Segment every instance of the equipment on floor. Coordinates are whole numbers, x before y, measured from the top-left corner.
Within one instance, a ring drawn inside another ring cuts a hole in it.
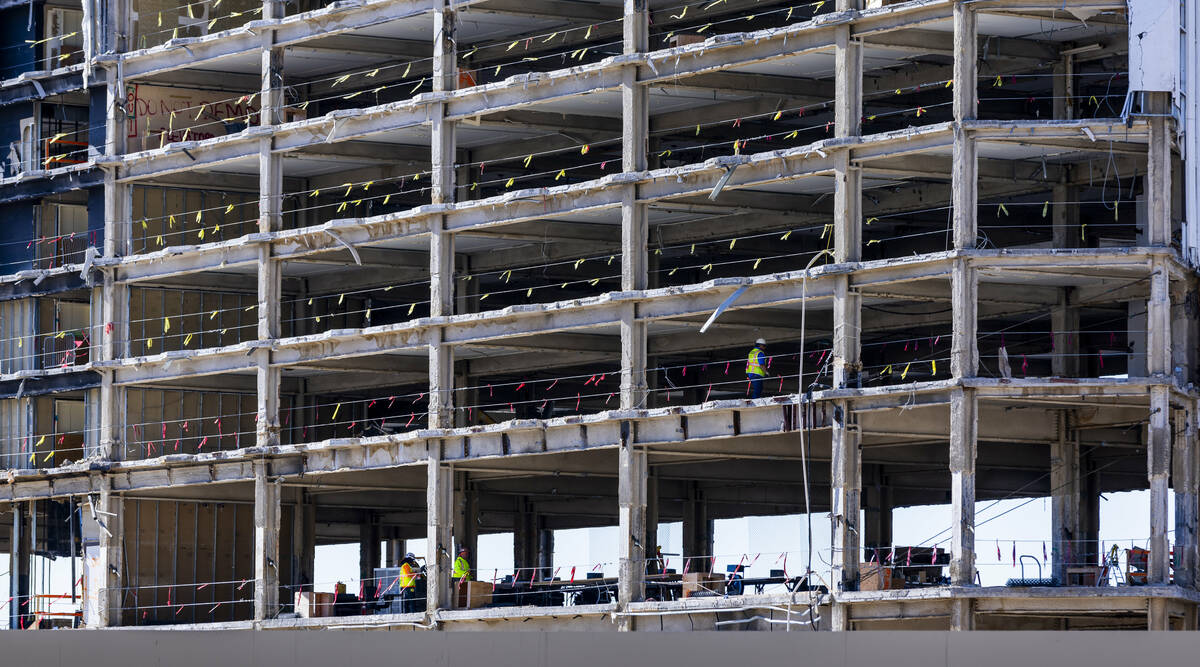
[[[1025,554],[1020,556],[1021,578],[1009,578],[1005,585],[1008,587],[1056,587],[1060,585],[1059,581],[1054,577],[1046,578],[1042,577],[1042,566],[1041,561],[1034,556]],[[1038,573],[1038,578],[1026,578],[1024,564],[1026,559],[1030,559],[1037,565]]]

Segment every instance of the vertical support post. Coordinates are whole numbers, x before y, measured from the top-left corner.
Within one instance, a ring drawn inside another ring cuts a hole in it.
[[[643,600],[645,595],[645,541],[646,534],[647,454],[635,447],[634,424],[622,421],[618,471],[619,533],[619,565],[618,606],[624,611],[629,603]],[[639,71],[635,64],[623,69],[621,83],[622,107],[622,168],[625,173],[645,171],[649,117],[647,91],[638,81]],[[638,202],[638,190],[636,184],[628,184],[622,190],[622,289],[627,291],[647,289],[647,248],[648,226],[646,205]],[[635,306],[630,304],[622,313],[620,326],[622,351],[620,408],[627,410],[640,406],[645,397],[647,333],[645,323],[637,320]],[[626,55],[646,52],[648,43],[648,16],[646,0],[623,0],[623,51]],[[621,631],[633,630],[633,617],[621,616],[618,626]]]
[[[645,290],[648,284],[647,240],[648,236],[647,205],[638,202],[637,185],[631,184],[622,187],[622,213],[621,249],[622,291]],[[639,172],[646,169],[646,152],[648,129],[648,102],[646,88],[638,83],[638,69],[635,64],[623,69],[621,83],[622,107],[622,169],[626,172]],[[622,352],[620,403],[621,409],[631,409],[642,406],[646,396],[646,324],[637,320],[635,306],[631,303],[623,310],[620,325]],[[645,0],[624,0],[623,50],[626,55],[645,52],[648,40],[648,17]]]
[[[101,527],[99,542],[99,562],[96,569],[103,573],[101,581],[93,583],[99,590],[92,594],[97,595],[98,627],[111,627],[120,625],[122,621],[122,575],[124,571],[123,510],[123,501],[120,495],[111,491],[111,481],[102,477],[99,481],[100,488],[96,510]]]
[[[649,468],[647,472],[646,497],[645,535],[643,542],[646,558],[651,559],[657,557],[657,551],[660,546],[658,539],[659,515],[660,511],[659,502],[659,477]]]
[[[1052,517],[1051,552],[1053,567],[1053,577],[1063,584],[1067,583],[1066,575],[1068,566],[1079,564],[1080,545],[1074,544],[1080,524],[1080,467],[1079,448],[1072,422],[1074,416],[1072,410],[1060,410],[1057,415],[1058,427],[1058,439],[1051,445],[1050,460],[1050,475]]]
[[[1170,624],[1170,616],[1168,610],[1167,599],[1160,597],[1150,597],[1147,602],[1148,608],[1148,624],[1147,629],[1151,631],[1167,631],[1171,629]]]
[[[1167,532],[1170,472],[1172,443],[1170,417],[1170,389],[1163,385],[1153,385],[1150,389],[1150,412],[1147,436],[1147,467],[1150,495],[1150,523],[1149,556],[1147,584],[1168,584],[1170,576],[1170,565],[1169,544]]]
[[[308,491],[298,487],[295,491],[295,502],[293,512],[291,554],[292,552],[292,591],[311,591],[314,583],[315,553],[315,507],[309,498]]]
[[[1056,248],[1071,248],[1080,247],[1083,240],[1081,236],[1079,218],[1078,188],[1068,185],[1065,177],[1053,187],[1052,194],[1050,215],[1052,224],[1052,246]],[[1070,169],[1064,165],[1063,169]]]
[[[279,414],[280,369],[271,367],[271,349],[265,346],[255,350],[257,403],[256,444],[260,447],[278,446],[280,425]],[[274,136],[265,136],[259,140],[259,233],[269,233],[282,229],[282,157],[274,152]],[[281,278],[279,264],[271,256],[271,244],[263,243],[259,245],[257,297],[257,331],[260,342],[273,340],[280,335]],[[283,122],[283,49],[275,46],[275,30],[265,30],[262,35],[259,125],[263,127],[270,127]],[[284,3],[279,0],[263,0],[263,19],[278,19],[285,15]]]
[[[445,216],[438,215],[433,217],[430,242],[431,317],[443,317],[454,313],[454,276],[455,266],[454,235],[445,230]],[[433,104],[431,171],[432,175],[432,204],[453,203],[455,196],[455,174],[456,124],[445,118],[445,103]],[[431,331],[430,349],[429,428],[448,428],[453,426],[453,372],[454,362],[453,349],[442,341],[440,329]],[[456,16],[444,0],[434,11],[433,85],[435,93],[454,90],[457,83],[456,47],[455,38]]]
[[[1172,234],[1172,180],[1171,119],[1167,117],[1171,110],[1171,95],[1165,92],[1144,92],[1144,111],[1151,115],[1148,121],[1150,134],[1147,161],[1147,183],[1154,184],[1146,189],[1148,221],[1148,241],[1151,246],[1170,246]]]
[[[129,340],[129,287],[117,281],[113,268],[104,272],[100,309],[102,324],[100,331],[100,358],[108,362],[128,356]],[[110,259],[125,255],[130,251],[132,232],[132,190],[130,185],[120,182],[121,168],[113,165],[104,171],[104,256]],[[125,402],[125,389],[115,384],[112,370],[102,370],[101,375],[100,404],[100,457],[114,461],[123,457],[123,429]],[[127,101],[122,62],[116,61],[108,65],[106,77],[105,155],[112,158],[126,153]],[[128,2],[119,0],[106,6],[107,10],[101,21],[106,28],[105,37],[114,52],[122,52],[127,48],[126,20],[128,16]]]
[[[886,558],[886,551],[892,543],[892,515],[894,500],[892,489],[888,486],[883,474],[884,465],[863,465],[860,460],[860,466],[863,472],[862,477],[861,503],[865,516],[864,520],[862,545],[865,551],[864,560],[883,562]]]
[[[976,118],[977,82],[977,32],[975,12],[968,3],[955,3],[953,11],[954,45],[953,93],[954,137],[952,172],[952,194],[954,245],[956,249],[974,248],[977,236],[977,155],[975,139],[966,129],[965,122]]]
[[[364,596],[368,599],[373,599],[376,582],[374,581],[375,571],[380,565],[380,545],[381,541],[379,521],[378,517],[373,510],[364,510],[362,521],[359,526],[359,577],[363,585],[362,590]]]
[[[1170,467],[1172,442],[1170,423],[1170,394],[1167,385],[1152,385],[1150,392],[1150,411],[1147,435],[1147,470],[1150,493],[1150,554],[1148,568],[1148,584],[1166,584],[1169,579],[1169,562],[1167,530]],[[1171,307],[1169,269],[1164,259],[1155,256],[1152,260],[1150,282],[1150,297],[1147,303],[1147,375],[1163,382],[1170,373],[1171,349]],[[1152,214],[1150,221],[1151,230],[1162,225]]]
[[[974,546],[975,524],[975,488],[977,441],[977,399],[974,389],[959,387],[951,392],[950,445],[949,457],[951,476],[951,506],[952,514],[951,557],[950,570],[951,584],[957,586],[973,586],[975,577],[975,550]]]
[[[1071,560],[1086,564],[1098,564],[1105,555],[1099,553],[1100,548],[1099,537],[1099,515],[1100,491],[1103,487],[1102,478],[1103,472],[1097,467],[1095,459],[1080,446],[1079,454],[1080,466],[1080,479],[1078,547],[1072,544],[1072,550],[1078,552],[1072,554]]]
[[[974,629],[974,599],[962,597],[951,600],[950,627],[951,631],[969,631]]]
[[[449,584],[453,528],[452,504],[453,500],[453,472],[449,465],[443,462],[440,440],[430,444],[427,472],[427,535],[426,576],[427,584],[426,607],[427,615],[432,619],[438,610],[451,608],[451,588]]]
[[[279,574],[278,570],[280,519],[280,489],[276,481],[269,478],[269,462],[263,458],[254,462],[255,485],[254,490],[255,567],[254,620],[261,621],[274,617],[279,608]]]
[[[1069,79],[1068,74],[1071,68],[1072,55],[1064,55],[1060,61],[1052,67],[1052,81],[1052,118],[1056,120],[1069,120],[1071,106],[1070,97],[1073,86]]]
[[[629,603],[642,601],[645,596],[645,546],[643,541],[645,534],[646,512],[647,456],[644,450],[639,450],[635,444],[634,425],[627,421],[620,424],[619,465],[619,564],[618,605],[623,611]],[[622,616],[618,629],[626,631],[633,629],[632,617]]]
[[[1051,326],[1053,334],[1052,374],[1058,377],[1078,377],[1080,362],[1079,355],[1080,323],[1079,308],[1073,305],[1074,288],[1064,287],[1058,289],[1058,302],[1051,312]]]
[[[1174,583],[1179,586],[1190,589],[1196,588],[1197,558],[1198,487],[1196,447],[1191,444],[1195,442],[1196,430],[1196,401],[1190,401],[1187,410],[1177,410],[1173,412],[1174,431],[1172,461],[1172,480],[1175,497],[1175,546]]]
[[[24,629],[28,622],[30,583],[31,530],[29,513],[30,503],[17,501],[9,504],[13,515],[10,537],[10,565],[9,569],[10,597],[9,611],[10,621],[10,629]]]
[[[683,569],[689,572],[709,572],[712,553],[711,536],[704,497],[697,482],[688,482],[687,496],[684,502],[684,513],[682,530],[683,552]]]
[[[539,523],[535,510],[526,497],[518,495],[515,499],[514,526],[514,551],[513,556],[516,578],[528,580],[530,576],[529,570],[537,566],[537,528]]]
[[[554,537],[554,531],[545,527],[544,517],[537,522],[536,539],[537,545],[536,558],[537,575],[539,579],[546,579],[550,577],[554,569],[554,562],[553,555],[555,542]]]
[[[453,504],[455,513],[453,527],[455,548],[452,555],[456,555],[458,548],[465,547],[469,550],[469,561],[474,567],[478,562],[478,546],[479,528],[476,519],[478,512],[478,493],[471,485],[468,472],[457,472],[454,476],[454,500]]]
[[[835,402],[832,453],[831,509],[833,552],[833,580],[840,591],[855,591],[858,587],[860,552],[861,459],[859,431],[856,418],[849,402],[844,400]]]
[[[861,480],[861,462],[859,432],[851,403],[843,400],[835,403],[832,433],[831,482],[831,535],[833,558],[833,582],[839,592],[857,590],[859,585]],[[861,258],[861,211],[862,186],[860,169],[850,163],[849,147],[836,154],[834,178],[835,187],[834,222],[834,262],[858,262]],[[862,103],[862,45],[851,38],[849,25],[841,25],[835,37],[835,133],[838,138],[857,137],[861,131]],[[849,274],[835,278],[833,305],[833,381],[835,388],[845,387],[855,381],[860,370],[861,296],[851,288]],[[846,630],[846,607],[835,604],[834,625]],[[858,0],[839,0],[838,10],[857,9]]]
[[[978,371],[977,308],[978,284],[976,269],[970,264],[968,258],[957,258],[952,268],[951,291],[953,330],[951,349],[951,373],[956,378],[976,377]]]

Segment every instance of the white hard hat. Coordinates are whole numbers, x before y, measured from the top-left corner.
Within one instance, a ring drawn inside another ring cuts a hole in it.
[[[757,345],[766,345],[766,343],[765,339],[761,338],[760,338],[755,341],[756,346]]]

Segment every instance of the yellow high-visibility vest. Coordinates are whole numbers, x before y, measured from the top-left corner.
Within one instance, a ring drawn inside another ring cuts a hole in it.
[[[414,570],[408,562],[404,562],[401,566],[400,583],[400,588],[403,589],[412,588],[415,582],[416,574]]]
[[[764,376],[767,374],[765,370],[758,360],[758,356],[764,352],[760,348],[756,346],[749,353],[746,366],[746,373],[749,375],[753,374],[754,375]]]
[[[457,579],[470,578],[470,567],[468,561],[459,555],[455,560],[453,564],[452,578]]]

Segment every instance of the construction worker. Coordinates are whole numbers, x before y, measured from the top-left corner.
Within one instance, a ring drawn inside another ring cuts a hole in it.
[[[755,341],[755,345],[749,352],[746,365],[746,372],[751,388],[751,398],[756,399],[762,396],[764,378],[768,375],[766,357],[766,341],[760,338]]]
[[[401,562],[399,583],[401,607],[401,613],[414,613],[419,611],[415,597],[416,585],[416,580],[420,571],[420,567],[414,554],[409,551]]]
[[[460,546],[453,564],[452,578],[458,582],[460,588],[462,588],[466,581],[470,581],[470,565],[467,559],[469,552],[466,546]]]

